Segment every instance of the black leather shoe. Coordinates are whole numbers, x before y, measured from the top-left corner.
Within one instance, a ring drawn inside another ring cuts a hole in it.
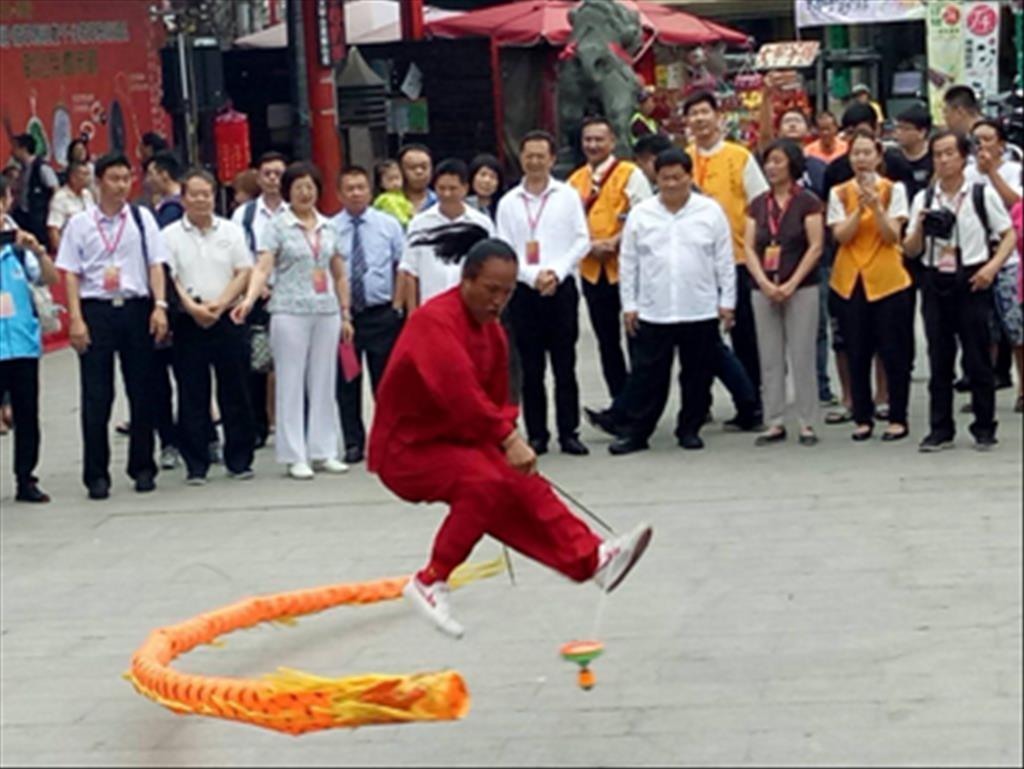
[[[620,437],[625,431],[623,426],[615,422],[610,413],[610,410],[605,410],[599,411],[584,407],[583,411],[589,424],[607,434],[613,437]]]
[[[145,493],[153,491],[156,488],[155,479],[152,473],[142,472],[135,480],[135,491],[139,493]]]
[[[363,461],[365,457],[364,454],[364,450],[358,446],[354,446],[346,449],[343,462],[350,465],[359,463]]]
[[[92,482],[88,487],[88,497],[93,500],[100,500],[107,499],[109,496],[110,483],[104,479],[100,479]]]
[[[530,439],[528,442],[536,455],[539,456],[546,454],[548,450],[548,446],[547,442],[536,439]]]
[[[867,441],[872,438],[873,432],[873,426],[868,426],[867,429],[858,428],[851,436],[852,441],[861,442]]]
[[[37,484],[31,483],[23,486],[19,486],[15,498],[17,501],[33,503],[46,503],[50,502],[50,497],[39,488]]]
[[[608,449],[610,454],[615,455],[624,455],[639,451],[648,449],[649,445],[647,441],[628,436],[624,436],[618,438],[609,445]]]
[[[910,432],[908,427],[903,427],[902,430],[893,431],[887,430],[882,433],[881,440],[884,442],[895,442],[906,438],[909,436]]]
[[[689,450],[696,450],[703,449],[705,445],[702,439],[698,435],[690,434],[681,436],[678,440],[678,443],[681,448]]]
[[[578,456],[585,456],[590,454],[589,449],[576,437],[572,437],[560,441],[560,448],[562,453]]]

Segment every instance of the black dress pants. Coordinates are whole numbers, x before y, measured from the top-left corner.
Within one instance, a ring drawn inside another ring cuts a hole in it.
[[[873,425],[875,407],[872,392],[872,363],[876,354],[880,357],[886,374],[889,392],[890,422],[907,425],[913,331],[909,306],[913,298],[913,286],[872,302],[867,300],[862,283],[859,279],[849,300],[840,298],[841,306],[840,322],[849,360],[854,422],[859,425]]]
[[[582,279],[583,292],[588,308],[590,320],[597,340],[602,371],[611,399],[616,399],[626,386],[627,368],[621,341],[621,302],[618,284],[610,283],[603,268],[599,280],[595,285]]]
[[[655,430],[668,398],[674,354],[677,350],[681,368],[679,377],[682,399],[675,432],[677,439],[689,435],[698,435],[710,405],[713,374],[720,341],[717,318],[700,321],[658,324],[641,321],[634,349],[633,368],[624,398],[631,412],[629,418],[631,437],[646,441]]]
[[[761,377],[755,323],[751,300],[752,280],[745,265],[740,264],[736,266],[736,296],[735,323],[730,332],[730,339],[733,350],[742,364],[753,387],[757,403],[756,412],[761,413]]]
[[[87,486],[100,479],[110,482],[109,422],[114,398],[114,354],[118,355],[129,403],[130,427],[127,473],[133,480],[141,474],[157,475],[157,467],[154,458],[154,372],[156,364],[153,338],[149,330],[149,321],[152,305],[151,299],[127,299],[121,308],[106,300],[83,299],[81,303],[84,320],[89,329],[90,345],[80,356],[81,420],[84,442],[83,481]]]
[[[39,399],[38,358],[15,358],[0,362],[0,403],[9,393],[14,422],[14,436],[13,467],[18,488],[29,486],[37,481],[33,473],[38,463],[41,438],[38,403]]]
[[[226,468],[234,474],[251,468],[255,443],[255,434],[247,381],[249,362],[246,327],[236,324],[225,314],[210,329],[203,329],[189,316],[183,314],[175,319],[174,364],[178,386],[179,448],[190,477],[206,477],[210,462],[210,437],[211,367],[216,375],[216,396],[225,438],[223,457]]]
[[[371,388],[374,395],[382,377],[392,349],[402,327],[402,319],[391,305],[379,305],[365,309],[353,317],[355,334],[354,343],[357,357],[369,371]],[[336,392],[346,449],[365,448],[366,434],[362,416],[362,401],[363,379],[362,373],[347,383],[339,363]]]
[[[960,277],[940,275],[935,270],[927,270],[923,280],[923,309],[930,367],[929,390],[930,429],[934,435],[951,440],[956,435],[953,408],[953,392],[954,370],[958,340],[961,348],[963,366],[971,387],[972,409],[974,421],[970,429],[975,436],[994,436],[997,424],[994,420],[995,400],[995,379],[990,349],[990,316],[994,307],[991,289],[971,292],[967,276]]]
[[[574,278],[570,276],[561,283],[553,296],[546,297],[520,281],[510,303],[510,317],[521,361],[523,414],[529,440],[546,443],[551,439],[547,421],[547,399],[545,385],[546,360],[550,357],[555,383],[556,420],[559,439],[563,441],[578,436],[579,420],[579,391],[576,373],[576,345],[579,333],[578,322],[579,293]]]

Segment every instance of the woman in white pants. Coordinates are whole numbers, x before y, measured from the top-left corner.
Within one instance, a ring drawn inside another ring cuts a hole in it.
[[[271,314],[270,338],[276,376],[275,412],[276,460],[287,465],[289,476],[298,479],[313,479],[315,469],[333,473],[345,473],[349,467],[338,459],[339,439],[335,392],[339,339],[352,340],[353,330],[349,310],[349,290],[336,230],[315,208],[322,188],[320,172],[310,163],[298,162],[288,166],[281,180],[282,196],[290,204],[269,223],[260,242],[258,258],[244,301],[231,314],[236,323],[243,322],[273,271],[275,287],[267,308]]]
[[[813,424],[817,421],[818,399],[816,364],[816,346],[819,308],[819,260],[823,249],[824,229],[821,201],[812,193],[801,188],[798,182],[804,171],[804,156],[798,145],[782,138],[770,144],[764,154],[764,169],[771,188],[750,203],[746,220],[745,247],[747,267],[755,283],[751,297],[756,329],[767,430],[755,440],[756,445],[765,446],[785,440],[786,373],[788,369],[793,379],[800,430],[799,443],[810,446],[818,443]]]

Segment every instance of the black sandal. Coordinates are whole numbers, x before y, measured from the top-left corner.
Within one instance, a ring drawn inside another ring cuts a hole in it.
[[[890,430],[886,430],[882,435],[880,439],[884,442],[895,442],[906,438],[909,434],[909,428],[904,425],[901,430],[894,431]]]
[[[873,431],[873,425],[869,425],[865,427],[860,425],[857,430],[851,435],[852,440],[859,442],[867,441],[872,437]]]
[[[831,425],[845,424],[853,420],[853,416],[852,411],[848,409],[844,409],[843,411],[834,411],[827,414],[825,418],[825,423]]]

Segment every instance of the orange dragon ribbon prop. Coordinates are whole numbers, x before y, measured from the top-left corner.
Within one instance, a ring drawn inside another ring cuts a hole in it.
[[[470,708],[470,696],[464,680],[456,670],[407,674],[371,674],[340,678],[324,678],[285,668],[257,679],[203,676],[177,672],[169,666],[171,661],[201,644],[211,644],[221,635],[269,621],[292,623],[294,618],[346,604],[360,605],[399,598],[408,576],[361,583],[339,584],[248,598],[177,624],[154,630],[133,656],[130,671],[124,674],[138,692],[178,714],[193,714],[241,721],[295,735],[320,729],[425,720],[452,720],[462,718]],[[490,562],[462,565],[450,578],[453,588],[501,573],[508,565],[504,555]]]

